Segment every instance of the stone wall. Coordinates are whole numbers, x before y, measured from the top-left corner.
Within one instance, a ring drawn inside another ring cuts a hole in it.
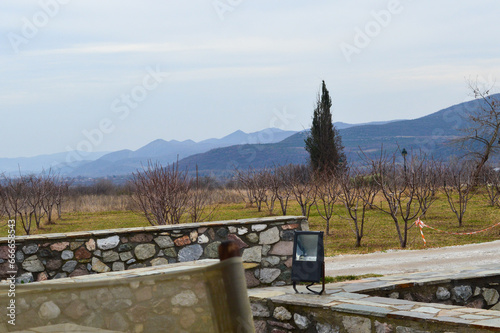
[[[499,297],[500,265],[491,265],[452,269],[439,272],[424,272],[397,274],[351,281],[327,284],[325,294],[320,296],[305,292],[305,286],[297,286],[302,293],[296,293],[289,287],[267,287],[248,290],[257,333],[298,332],[347,333],[440,333],[500,332],[500,311],[495,311]],[[425,298],[436,303],[424,303],[415,301]],[[319,290],[320,286],[316,284],[315,289]]]
[[[419,302],[430,303],[464,306],[469,308],[495,310],[500,312],[500,283],[498,275],[497,277],[481,278],[465,280],[454,280],[444,283],[431,284],[416,286],[402,286],[398,288],[389,290],[379,290],[366,293],[373,296],[388,297],[394,299],[400,299]]]
[[[359,311],[333,311],[323,306],[313,305],[304,302],[300,304],[290,304],[289,302],[259,301],[251,298],[251,304],[254,315],[255,333],[306,332],[331,333],[468,333],[473,332],[478,333],[497,332],[499,328],[489,327],[471,327],[465,324],[459,324],[451,322],[437,322],[427,321],[425,316],[412,320],[407,318],[387,317],[371,312],[369,307]]]
[[[234,240],[238,245],[245,263],[247,283],[249,287],[290,284],[290,271],[294,230],[309,230],[306,217],[285,216],[278,217],[160,226],[77,232],[62,234],[51,234],[16,237],[16,245],[17,283],[22,283],[90,274],[124,270],[204,259],[218,258],[218,246],[222,240]],[[8,238],[0,238],[0,279],[7,279]]]

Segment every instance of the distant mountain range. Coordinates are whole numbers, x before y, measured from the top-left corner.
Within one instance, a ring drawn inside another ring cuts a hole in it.
[[[478,99],[453,106],[423,117],[411,120],[401,120],[376,124],[370,124],[345,127],[339,130],[348,160],[353,161],[358,161],[365,157],[373,158],[379,155],[382,148],[390,154],[404,148],[409,152],[414,151],[421,151],[440,159],[447,159],[455,154],[460,156],[463,152],[448,144],[451,140],[462,134],[461,129],[467,126],[467,120],[463,117],[467,112],[479,108],[483,102]],[[308,155],[304,147],[304,141],[309,131],[302,131],[291,136],[278,143],[262,145],[242,145],[211,150],[205,153],[190,156],[180,161],[180,167],[192,169],[196,164],[204,173],[226,174],[236,168],[245,169],[251,166],[255,168],[291,163],[307,163]],[[500,94],[496,94],[494,98],[500,99]]]
[[[80,161],[67,163],[68,153],[62,153],[25,158],[0,158],[0,171],[12,175],[19,174],[19,169],[23,174],[51,169],[65,176],[93,178],[128,175],[145,165],[150,161],[157,161],[163,164],[167,164],[179,161],[180,167],[192,170],[197,166],[202,174],[212,173],[218,175],[231,174],[235,167],[242,169],[251,166],[255,168],[289,163],[298,164],[307,162],[308,155],[304,147],[304,141],[309,131],[285,131],[274,127],[252,133],[246,133],[239,130],[219,139],[214,138],[196,142],[190,140],[182,141],[158,139],[134,151],[128,149],[112,152],[99,152],[88,154]],[[411,120],[398,120],[358,124],[334,123],[341,136],[347,157],[350,161],[359,160],[361,152],[367,156],[372,157],[379,153],[382,147],[389,153],[404,148],[409,151],[414,150],[422,150],[432,155],[446,158],[458,152],[445,143],[461,134],[459,130],[467,125],[463,117],[466,111],[479,107],[481,100],[474,100],[449,107],[429,115]],[[494,98],[500,98],[498,93]]]
[[[193,155],[205,152],[215,148],[249,144],[270,144],[279,142],[299,132],[296,131],[287,131],[275,128],[270,128],[248,134],[239,130],[219,139],[212,138],[197,142],[191,140],[179,141],[175,140],[167,141],[160,139],[154,141],[134,151],[126,149],[113,152],[96,152],[90,153],[75,151],[29,157],[9,158],[0,158],[0,172],[13,176],[21,174],[37,173],[49,170],[73,177],[103,177],[115,175],[127,175],[147,164],[147,160],[158,161],[164,164],[171,163]],[[339,122],[334,124],[343,129],[357,125]],[[78,159],[72,158],[77,155]]]
[[[74,167],[97,159],[109,153],[110,152],[93,152],[89,153],[80,151],[73,151],[69,152],[65,152],[52,154],[40,155],[32,157],[6,158],[0,158],[0,173],[4,173],[10,175],[17,175],[21,172],[22,174],[37,173],[51,169],[55,171],[60,169],[63,166],[72,166]],[[71,156],[78,156],[79,160],[68,163],[67,160],[75,160],[71,158]]]
[[[287,131],[275,128],[269,128],[249,134],[239,130],[219,139],[213,138],[197,142],[191,140],[179,141],[175,140],[167,141],[160,139],[154,141],[134,151],[128,149],[112,152],[98,152],[94,153],[74,152],[68,152],[31,157],[11,158],[0,158],[0,171],[9,175],[18,175],[21,170],[21,174],[36,173],[50,169],[63,175],[74,177],[78,176],[89,177],[102,177],[114,175],[124,175],[129,174],[147,164],[147,160],[158,161],[164,164],[171,163],[191,155],[206,152],[212,149],[216,148],[242,144],[266,144],[280,142],[298,131]],[[71,156],[82,156],[76,162]]]

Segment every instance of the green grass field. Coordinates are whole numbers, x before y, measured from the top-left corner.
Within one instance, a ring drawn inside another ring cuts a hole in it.
[[[377,210],[368,211],[361,247],[356,248],[354,234],[352,230],[352,222],[346,218],[345,209],[340,205],[336,205],[336,214],[331,221],[331,234],[325,237],[326,255],[331,256],[341,254],[368,253],[400,248],[394,223],[390,217],[384,213]],[[465,217],[464,226],[459,229],[457,220],[449,208],[444,194],[439,197],[422,220],[430,226],[450,232],[469,232],[483,229],[500,222],[500,208],[487,206],[486,201],[481,195],[475,196],[469,204]],[[50,225],[45,225],[39,230],[35,230],[32,234],[54,233],[130,227],[149,226],[147,220],[139,212],[125,211],[107,211],[105,212],[77,212],[63,214],[63,218]],[[485,242],[500,239],[500,225],[487,231],[472,235],[451,235],[424,228],[424,234],[427,241],[427,248]],[[224,220],[250,218],[270,216],[268,211],[258,212],[255,207],[249,207],[244,203],[224,204],[220,205],[213,220]],[[418,227],[413,226],[409,231],[408,244],[407,249],[425,249]],[[309,220],[311,230],[325,230],[325,223],[313,206]],[[292,201],[288,211],[288,215],[300,215],[300,206]],[[5,236],[7,232],[7,228],[3,222],[0,231],[0,235]],[[22,227],[18,226],[16,235],[24,235]],[[273,214],[280,213],[279,203]]]

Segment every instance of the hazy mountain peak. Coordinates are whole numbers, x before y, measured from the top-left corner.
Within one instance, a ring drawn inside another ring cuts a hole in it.
[[[163,139],[157,139],[152,141],[148,144],[159,144],[166,143],[167,141]]]

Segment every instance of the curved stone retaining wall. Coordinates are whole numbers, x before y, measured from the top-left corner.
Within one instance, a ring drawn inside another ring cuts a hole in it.
[[[247,286],[252,287],[267,285],[280,285],[289,284],[294,230],[309,230],[306,217],[284,216],[278,217],[160,226],[77,232],[62,234],[51,234],[16,237],[16,245],[17,283],[24,283],[28,282],[106,272],[206,259],[218,258],[218,246],[222,240],[234,240],[239,246],[246,268]],[[8,238],[0,238],[0,279],[8,278]]]
[[[445,271],[408,273],[328,284],[324,294],[320,296],[306,292],[305,286],[297,286],[304,293],[297,294],[290,288],[265,287],[248,290],[254,317],[256,333],[296,332],[361,333],[471,333],[500,332],[500,309],[492,304],[498,304],[499,292],[500,265],[485,265],[485,266],[449,269]],[[424,298],[441,303],[422,303],[414,300]],[[317,285],[313,289],[319,290],[321,286]],[[395,296],[403,296],[399,300]]]

